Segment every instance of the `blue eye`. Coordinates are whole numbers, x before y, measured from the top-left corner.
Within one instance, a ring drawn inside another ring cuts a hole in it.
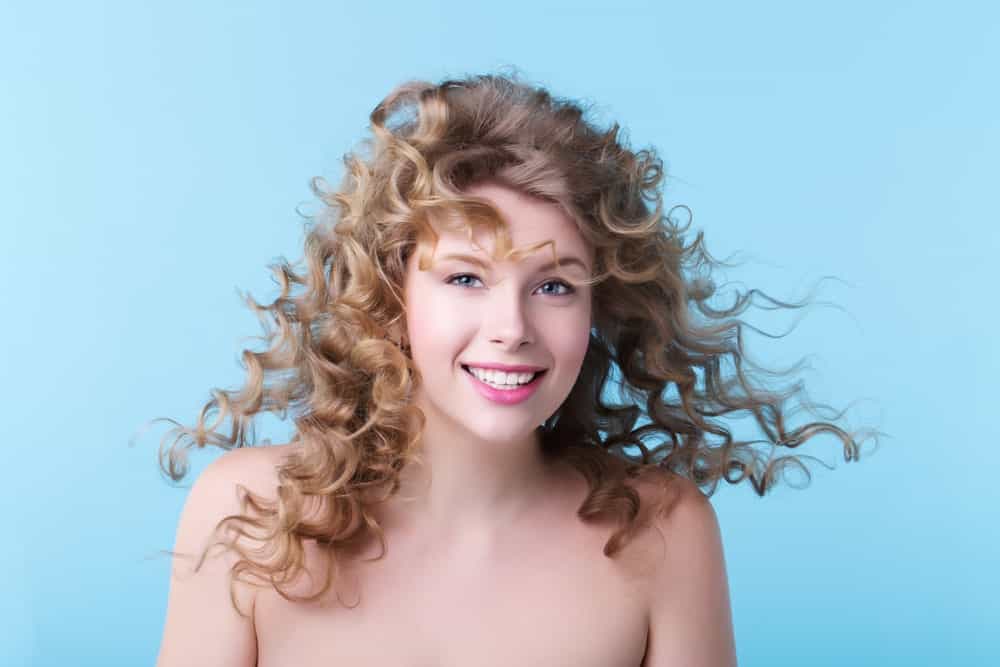
[[[542,285],[553,285],[553,284],[562,286],[566,291],[560,294],[550,293],[546,295],[550,296],[567,296],[572,294],[576,291],[574,288],[563,281],[559,280],[550,280]],[[479,278],[473,274],[465,273],[461,274],[456,274],[450,277],[446,280],[446,284],[454,284],[459,285],[453,281],[462,278],[470,278],[475,280],[479,280]],[[466,287],[469,284],[465,283],[458,286]]]

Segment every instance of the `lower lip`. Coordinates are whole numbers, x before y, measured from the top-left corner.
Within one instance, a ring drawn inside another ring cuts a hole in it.
[[[505,405],[511,405],[519,403],[525,400],[533,394],[539,385],[542,378],[545,374],[545,372],[540,373],[529,383],[515,389],[505,390],[496,389],[478,379],[475,375],[463,368],[463,373],[467,375],[482,395],[491,401]]]

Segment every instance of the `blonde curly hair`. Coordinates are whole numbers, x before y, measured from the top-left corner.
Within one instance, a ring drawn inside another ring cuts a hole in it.
[[[415,448],[425,417],[410,400],[422,379],[407,351],[393,340],[405,329],[404,270],[412,251],[434,246],[432,221],[463,220],[470,232],[486,227],[499,239],[496,252],[510,256],[503,220],[489,205],[461,193],[469,185],[488,178],[559,205],[595,251],[590,344],[575,385],[564,402],[539,429],[545,457],[563,458],[587,478],[589,492],[577,515],[586,522],[610,516],[619,526],[605,544],[604,554],[613,558],[635,534],[641,498],[626,481],[648,473],[667,481],[679,475],[692,480],[708,496],[722,479],[734,484],[747,480],[762,497],[792,464],[810,474],[798,456],[773,456],[776,447],[795,448],[822,432],[841,441],[846,462],[859,459],[859,431],[852,434],[828,420],[788,428],[784,403],[796,395],[805,398],[802,382],[779,392],[756,386],[748,369],[776,376],[746,359],[738,317],[758,293],[772,308],[802,308],[808,302],[782,303],[755,290],[739,293],[731,308],[719,310],[707,305],[715,291],[710,269],[727,265],[709,256],[700,231],[691,243],[684,244],[691,212],[679,206],[664,212],[661,185],[665,173],[655,149],[630,150],[617,124],[599,130],[580,103],[555,97],[515,76],[483,74],[436,84],[417,80],[398,86],[370,114],[372,137],[344,157],[346,173],[338,189],[313,179],[312,190],[323,203],[322,212],[309,219],[302,260],[272,266],[282,293],[269,305],[246,301],[259,314],[268,347],[264,352],[243,351],[246,383],[238,392],[214,389],[194,428],[176,424],[160,443],[160,466],[176,482],[188,473],[187,450],[211,444],[225,449],[252,446],[254,414],[269,411],[294,418],[294,452],[278,467],[277,497],[265,498],[240,487],[241,514],[225,517],[216,527],[217,541],[240,555],[230,573],[233,606],[236,581],[273,587],[287,600],[314,601],[333,586],[339,550],[376,534],[385,553],[384,535],[370,509],[399,490],[400,470],[421,457]],[[330,560],[326,581],[318,593],[296,597],[279,586],[304,570],[304,540],[316,540]],[[732,413],[752,414],[767,440],[738,441],[718,419]],[[250,550],[237,542],[240,536],[256,538],[261,550]],[[608,402],[607,391],[614,384],[624,402]],[[216,430],[227,416],[233,424],[228,436]],[[674,212],[687,212],[688,224],[679,225]],[[724,378],[722,367],[726,359],[736,371]],[[805,399],[802,404],[815,415],[817,406]],[[766,442],[770,452],[759,452],[753,445]],[[218,415],[212,427],[205,426],[213,411]]]

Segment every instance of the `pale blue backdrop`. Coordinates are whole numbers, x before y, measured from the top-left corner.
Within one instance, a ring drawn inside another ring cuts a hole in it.
[[[667,202],[689,204],[714,256],[748,260],[725,277],[794,300],[825,274],[818,297],[841,306],[812,308],[791,335],[777,342],[752,334],[747,342],[763,361],[786,364],[812,354],[805,380],[813,398],[841,407],[862,398],[848,418],[889,433],[873,456],[847,466],[832,439],[815,439],[808,451],[826,461],[805,491],[785,487],[761,500],[747,486],[722,488],[713,498],[724,533],[740,665],[996,665],[998,615],[996,446],[997,298],[1000,17],[994,3],[842,2],[469,2],[5,2],[0,5],[0,314],[5,533],[0,554],[0,665],[152,665],[165,613],[169,560],[146,557],[170,545],[186,490],[166,485],[155,468],[156,430],[128,449],[127,440],[146,419],[165,415],[192,424],[211,387],[237,387],[239,350],[261,329],[237,296],[237,287],[263,299],[277,294],[265,266],[280,256],[298,259],[303,226],[294,208],[314,203],[306,184],[313,175],[340,176],[340,156],[362,136],[369,111],[393,86],[408,78],[436,79],[511,66],[557,93],[597,103],[598,120],[622,122],[635,147],[656,146],[669,167]],[[796,316],[753,311],[749,320],[773,333],[788,329]],[[287,424],[261,421],[261,436],[285,437]],[[190,482],[216,452],[197,458]]]

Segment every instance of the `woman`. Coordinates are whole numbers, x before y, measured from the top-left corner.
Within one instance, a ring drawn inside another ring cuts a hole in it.
[[[604,132],[586,120],[581,106],[511,78],[489,75],[435,83],[413,82],[398,87],[371,113],[372,141],[344,158],[348,173],[335,191],[318,180],[313,188],[327,207],[307,235],[302,271],[283,262],[275,271],[283,292],[271,305],[248,304],[273,319],[266,352],[243,351],[249,377],[240,392],[217,391],[193,429],[178,427],[181,437],[161,453],[161,465],[176,481],[187,473],[184,443],[231,449],[207,467],[193,487],[179,522],[167,615],[158,665],[548,665],[600,666],[735,665],[736,658],[723,553],[716,516],[708,499],[719,480],[749,481],[762,496],[793,457],[773,457],[774,446],[795,447],[822,431],[842,439],[847,460],[858,458],[855,437],[822,420],[787,431],[781,407],[800,387],[783,394],[755,388],[745,374],[739,315],[749,304],[749,295],[723,312],[707,307],[714,290],[704,268],[719,264],[662,209],[662,163],[653,150],[632,151],[619,140],[617,123]],[[248,447],[252,416],[264,410],[295,414],[295,436],[283,446]],[[752,410],[773,447],[768,457],[737,440],[713,418],[741,410]],[[226,415],[234,421],[229,437],[215,431]],[[737,369],[735,378],[723,378],[721,363],[728,359]],[[622,403],[610,402],[605,389],[617,383]],[[212,410],[220,412],[211,429],[204,425]]]

